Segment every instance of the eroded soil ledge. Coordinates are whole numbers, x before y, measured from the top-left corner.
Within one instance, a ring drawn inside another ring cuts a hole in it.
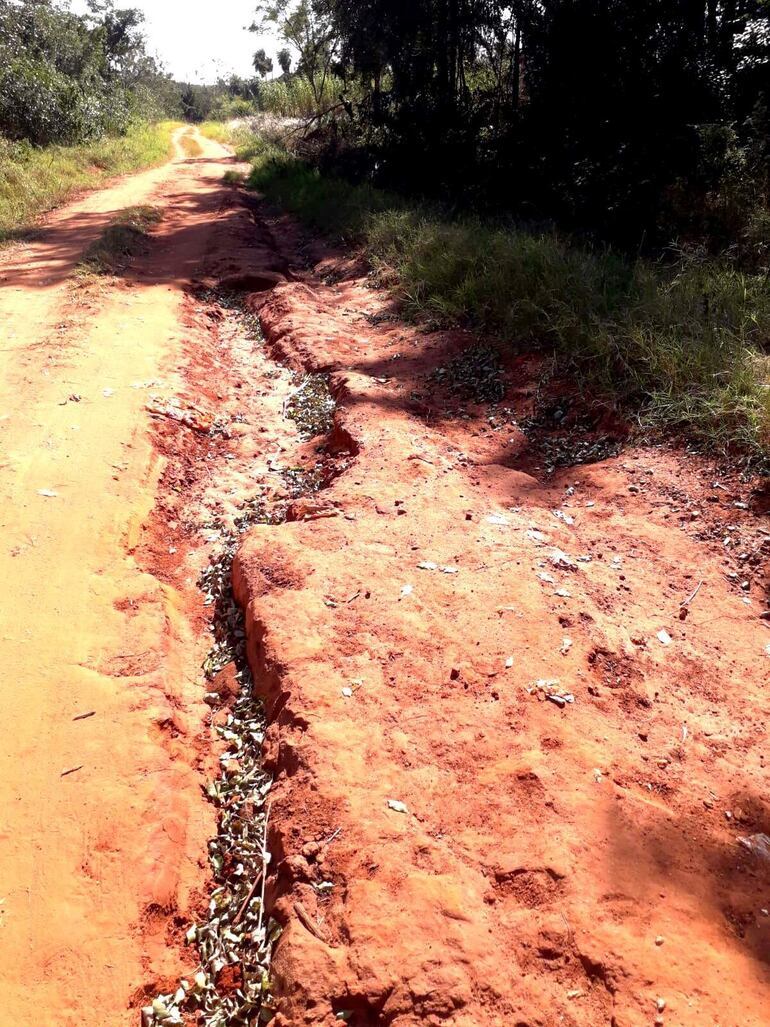
[[[502,401],[477,402],[455,386],[454,360],[470,343],[461,333],[425,332],[399,322],[359,269],[303,250],[283,221],[270,234],[282,238],[290,280],[260,283],[248,302],[259,313],[269,353],[296,372],[327,372],[338,404],[331,434],[299,445],[297,463],[321,471],[322,492],[294,503],[286,523],[253,527],[235,558],[233,587],[246,612],[250,663],[267,707],[266,767],[276,776],[271,796],[269,909],[285,928],[273,961],[279,1025],[322,1024],[585,1025],[761,1025],[768,1019],[768,867],[737,840],[770,831],[765,753],[770,632],[765,618],[770,531],[760,492],[702,458],[668,448],[629,446],[608,460],[553,470],[552,433],[520,430],[534,412],[536,363],[520,359],[501,369]],[[568,440],[581,429],[558,414]],[[598,437],[583,451],[602,452]],[[276,273],[274,252],[263,270]]]

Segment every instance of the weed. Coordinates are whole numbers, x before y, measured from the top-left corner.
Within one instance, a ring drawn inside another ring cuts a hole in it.
[[[199,141],[195,136],[193,129],[188,129],[181,137],[179,141],[186,156],[190,158],[198,157],[202,155],[203,149]]]

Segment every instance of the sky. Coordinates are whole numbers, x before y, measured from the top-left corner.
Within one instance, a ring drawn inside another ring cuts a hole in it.
[[[145,32],[148,42],[148,51],[159,56],[165,68],[177,81],[214,82],[219,74],[227,75],[233,71],[244,76],[253,76],[252,58],[255,51],[263,46],[273,57],[278,46],[270,38],[263,39],[244,30],[252,21],[256,4],[251,0],[121,0],[117,7],[136,7],[146,15]],[[72,0],[71,7],[78,14],[87,10],[85,0]]]

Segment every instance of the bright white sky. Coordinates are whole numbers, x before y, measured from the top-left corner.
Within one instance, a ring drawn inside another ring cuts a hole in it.
[[[278,48],[273,40],[261,38],[245,30],[253,19],[255,4],[252,0],[121,0],[117,7],[136,7],[144,12],[148,51],[159,56],[166,70],[180,81],[214,82],[219,74],[227,75],[233,71],[243,76],[253,76],[252,58],[255,51],[263,46],[272,57]],[[84,0],[72,0],[71,9],[80,14],[87,10]]]

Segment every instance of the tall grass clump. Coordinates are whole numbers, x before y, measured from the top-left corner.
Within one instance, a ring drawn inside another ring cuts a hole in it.
[[[673,427],[724,451],[734,446],[754,454],[770,455],[770,274],[767,269],[747,273],[725,260],[684,253],[668,264],[628,259],[610,250],[581,246],[552,231],[531,231],[511,226],[499,227],[477,219],[452,219],[363,184],[354,184],[323,174],[278,148],[252,142],[250,184],[312,226],[339,239],[361,240],[380,279],[393,289],[407,313],[492,334],[512,348],[543,348],[554,353],[563,371],[573,374],[587,392],[633,407],[647,422]]]
[[[334,76],[329,76],[319,88],[317,98],[306,77],[294,76],[288,79],[279,79],[262,83],[259,89],[258,106],[261,111],[290,118],[302,118],[309,117],[334,105],[338,100],[340,94],[346,91],[345,82]]]
[[[203,122],[198,126],[199,130],[205,137],[217,142],[224,144],[230,143],[232,130],[225,122],[210,120]]]
[[[123,209],[103,232],[99,239],[87,250],[77,267],[78,278],[86,279],[92,276],[116,274],[126,269],[135,257],[145,252],[150,230],[162,221],[163,213],[159,208],[147,205],[143,205]]]
[[[162,163],[170,154],[172,133],[178,124],[171,122],[164,122],[156,125],[140,124],[133,126],[126,135],[106,138],[80,145],[39,148],[25,142],[12,142],[0,137],[0,243],[9,241],[31,225],[36,217],[59,204],[80,189],[96,187],[111,176],[130,172]]]

